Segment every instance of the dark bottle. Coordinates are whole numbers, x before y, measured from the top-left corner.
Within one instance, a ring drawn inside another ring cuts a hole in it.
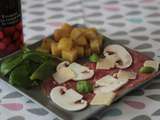
[[[22,22],[21,5],[21,1],[19,0],[0,0],[0,57],[2,57],[14,52],[19,49],[23,46],[23,31]]]

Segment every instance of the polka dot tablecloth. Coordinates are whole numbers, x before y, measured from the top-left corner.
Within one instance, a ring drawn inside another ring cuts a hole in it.
[[[95,27],[101,32],[111,38],[117,42],[142,52],[148,55],[153,58],[159,59],[160,53],[160,0],[22,0],[23,21],[24,25],[24,32],[25,42],[29,44],[33,43],[50,34],[58,27],[64,22],[86,24],[84,25]],[[97,115],[100,119],[105,120],[160,120],[160,78],[156,78],[146,86],[138,89],[126,96],[121,100],[114,104],[110,109],[106,109],[103,113]],[[12,87],[8,85],[0,79],[0,120],[35,120],[33,119],[42,120],[61,120],[55,114],[48,111],[36,102],[25,96],[21,93],[17,91]]]

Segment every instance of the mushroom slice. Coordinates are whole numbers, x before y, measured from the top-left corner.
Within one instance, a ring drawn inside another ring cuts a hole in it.
[[[135,72],[126,71],[122,70],[118,70],[120,71],[117,73],[117,78],[120,79],[136,79],[137,75]]]
[[[127,67],[131,66],[133,59],[132,61],[132,56],[130,54],[123,46],[116,44],[111,44],[113,45],[108,45],[106,48],[105,46],[104,53],[105,54],[107,55],[107,52],[109,54],[110,53],[115,54],[121,59],[116,63],[116,67],[119,68],[123,69],[124,68],[129,68]]]
[[[153,67],[157,72],[159,69],[160,62],[152,60],[147,60],[144,62],[144,66]]]
[[[116,94],[113,92],[110,92],[106,93],[97,93],[92,100],[90,104],[93,105],[108,105],[108,106],[112,103],[114,98],[115,98]]]
[[[96,82],[96,86],[97,86],[99,87],[95,88],[94,93],[100,93],[98,92],[102,93],[105,93],[112,92],[118,89],[128,82],[128,79],[117,79],[110,75],[107,75],[97,81]]]
[[[107,70],[115,67],[116,63],[119,59],[119,58],[116,54],[112,54],[112,55],[107,54],[105,57],[106,58],[101,59],[97,62],[96,69],[107,69]]]
[[[75,76],[74,72],[70,69],[66,67],[63,67],[60,69],[55,73],[53,75],[54,80],[60,84],[64,83],[65,82],[74,78],[75,78]]]
[[[68,68],[70,68],[75,74],[76,76],[72,79],[75,80],[84,80],[92,78],[94,74],[94,70],[91,70],[87,67],[74,62],[75,63],[70,64]]]
[[[82,99],[84,97],[75,91],[76,90],[70,89],[66,90],[66,88],[62,86],[58,86],[58,87],[53,88],[50,93],[51,100],[56,104],[62,108],[69,111],[76,111],[84,109],[86,106],[87,108],[87,101],[86,101]],[[63,93],[61,92],[64,91]]]
[[[68,61],[64,61],[64,62],[59,63],[56,69],[58,72],[61,68],[68,67],[70,63]]]

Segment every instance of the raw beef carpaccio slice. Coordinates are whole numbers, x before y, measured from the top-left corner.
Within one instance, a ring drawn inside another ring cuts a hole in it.
[[[125,69],[122,70],[125,70],[135,72],[137,73],[137,78],[133,80],[129,80],[129,82],[116,91],[114,92],[116,92],[118,96],[123,94],[123,92],[125,92],[132,88],[133,88],[141,84],[146,81],[150,80],[159,74],[160,74],[160,72],[153,73],[149,74],[145,74],[139,73],[139,69],[141,68],[146,60],[151,60],[151,58],[133,50],[129,49],[128,50],[133,58],[133,62],[132,64],[129,68]],[[96,69],[96,63],[90,62],[86,62],[84,65],[91,69],[95,70],[95,75],[89,81],[93,84],[95,84],[96,81],[103,77],[107,75],[113,75],[113,74],[118,72],[119,70],[118,68],[114,68],[109,70],[101,69]],[[42,89],[47,96],[50,93],[51,89],[59,85],[58,84],[53,78],[51,80],[51,78],[49,79],[44,81],[42,85]],[[75,89],[76,85],[76,82],[72,80],[70,80],[63,84],[60,85],[67,87],[65,88],[71,88]],[[95,94],[93,93],[89,93],[87,94],[83,94],[85,101],[86,99],[89,103],[92,100]]]

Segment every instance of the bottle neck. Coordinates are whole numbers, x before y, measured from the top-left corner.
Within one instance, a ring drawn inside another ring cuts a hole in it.
[[[9,26],[13,25],[17,23],[21,20],[21,7],[20,0],[0,0],[0,26]]]

